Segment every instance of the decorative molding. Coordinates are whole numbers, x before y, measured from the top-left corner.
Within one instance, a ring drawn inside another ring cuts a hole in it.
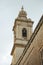
[[[28,41],[27,38],[19,39],[21,38],[16,38],[16,40],[27,41]]]
[[[17,43],[16,42],[15,47],[25,47],[27,45],[23,44],[19,44]]]
[[[27,22],[32,23],[34,22],[32,21],[27,20],[29,19],[17,19],[19,18],[15,19],[15,21],[24,22],[29,23]]]
[[[26,25],[24,26],[31,27],[32,27],[32,25]],[[16,25],[23,26],[23,24],[19,24],[19,23]]]

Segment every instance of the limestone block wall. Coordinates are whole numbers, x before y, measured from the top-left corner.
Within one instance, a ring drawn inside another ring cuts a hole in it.
[[[21,65],[41,65],[41,59],[40,50],[42,50],[43,48],[43,25],[42,25],[34,39],[31,44],[27,51],[20,64]]]
[[[23,52],[24,48],[19,47],[15,47],[17,48],[14,50],[12,61],[12,65],[15,65],[19,58]]]

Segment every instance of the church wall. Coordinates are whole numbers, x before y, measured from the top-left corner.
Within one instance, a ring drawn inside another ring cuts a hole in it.
[[[20,64],[21,65],[41,65],[41,64],[40,51],[42,48],[43,50],[43,25],[42,25],[37,34],[30,46],[27,51],[23,59]]]
[[[16,50],[16,62],[17,62],[23,52],[24,48],[25,47],[18,47],[14,50]]]
[[[24,49],[22,46],[22,48],[20,47],[16,47],[15,52],[14,50],[12,61],[12,65],[15,64],[16,64],[16,63],[21,55]]]

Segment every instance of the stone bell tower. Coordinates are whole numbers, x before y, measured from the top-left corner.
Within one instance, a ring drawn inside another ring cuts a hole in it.
[[[14,36],[14,44],[12,49],[11,54],[13,57],[11,65],[17,64],[16,63],[21,55],[25,46],[30,38],[31,34],[32,34],[32,30],[33,22],[30,18],[27,18],[27,14],[25,10],[24,12],[24,8],[22,7],[20,12],[19,12],[18,16],[15,20],[13,28]]]

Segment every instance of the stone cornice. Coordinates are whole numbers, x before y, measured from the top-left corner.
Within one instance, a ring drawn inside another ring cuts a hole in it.
[[[27,41],[28,41],[27,38],[22,39],[18,38],[16,38],[16,40]]]
[[[29,25],[31,24],[27,25],[24,25],[27,27],[32,27],[34,25]],[[19,24],[19,23],[16,25],[20,26],[24,26],[23,24]]]
[[[15,65],[19,65],[24,56],[31,44],[38,32],[43,23],[43,14],[39,22],[34,31],[32,35],[25,48],[22,54],[19,59]]]
[[[17,19],[14,20],[16,21],[25,22],[28,23],[26,22],[33,23],[33,21],[28,19],[21,19],[17,18]]]

